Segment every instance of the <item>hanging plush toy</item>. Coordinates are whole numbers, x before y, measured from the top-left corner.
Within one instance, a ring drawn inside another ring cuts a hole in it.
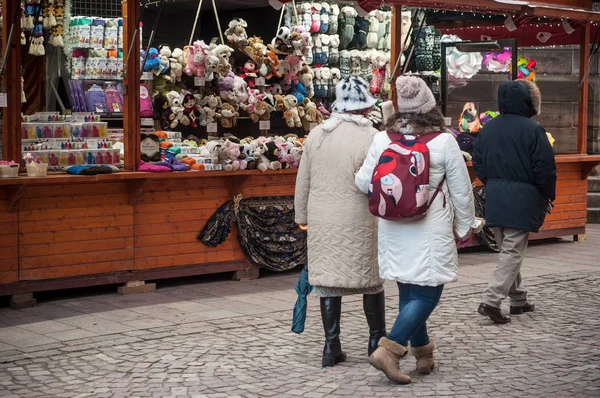
[[[248,36],[246,30],[247,26],[247,22],[240,18],[236,18],[229,22],[229,28],[225,32],[228,42],[241,47],[242,49],[248,45]]]

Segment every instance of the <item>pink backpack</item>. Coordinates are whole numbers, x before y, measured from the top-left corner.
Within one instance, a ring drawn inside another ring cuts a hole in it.
[[[397,221],[416,221],[425,217],[429,207],[441,190],[445,180],[445,175],[430,200],[428,191],[429,181],[430,155],[427,143],[442,134],[441,132],[414,136],[388,132],[391,142],[381,155],[372,177],[369,189],[369,209],[372,214],[383,219]],[[447,203],[444,196],[444,208]]]

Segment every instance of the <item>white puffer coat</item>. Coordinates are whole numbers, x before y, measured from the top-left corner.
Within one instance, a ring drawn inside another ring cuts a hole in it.
[[[384,279],[425,286],[439,286],[456,280],[458,272],[458,258],[455,237],[464,238],[471,232],[471,228],[476,224],[471,183],[467,168],[456,140],[449,134],[442,134],[427,144],[430,152],[430,199],[445,174],[447,179],[443,185],[443,189],[431,205],[425,218],[412,222],[402,222],[379,219],[378,239],[379,265],[380,276]],[[356,175],[355,180],[357,188],[367,194],[372,175],[380,156],[391,142],[386,132],[380,132],[375,136],[368,155],[362,167]],[[447,203],[444,208],[444,195]]]

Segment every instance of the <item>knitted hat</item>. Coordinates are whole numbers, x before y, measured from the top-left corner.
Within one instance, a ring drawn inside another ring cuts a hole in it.
[[[430,111],[436,107],[436,101],[431,91],[423,80],[417,77],[401,76],[396,80],[397,100],[399,113],[412,113],[423,114]]]
[[[351,76],[341,80],[336,87],[336,100],[332,106],[333,111],[341,113],[366,109],[373,107],[377,101],[370,93],[370,85],[363,78],[356,76]]]

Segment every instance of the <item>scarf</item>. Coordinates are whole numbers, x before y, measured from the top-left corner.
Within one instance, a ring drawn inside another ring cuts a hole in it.
[[[369,119],[362,115],[353,114],[341,113],[334,112],[328,120],[323,123],[322,129],[325,133],[329,133],[337,128],[341,123],[346,122],[351,122],[356,124],[360,127],[365,128],[365,127],[369,128],[373,126],[373,123]]]

